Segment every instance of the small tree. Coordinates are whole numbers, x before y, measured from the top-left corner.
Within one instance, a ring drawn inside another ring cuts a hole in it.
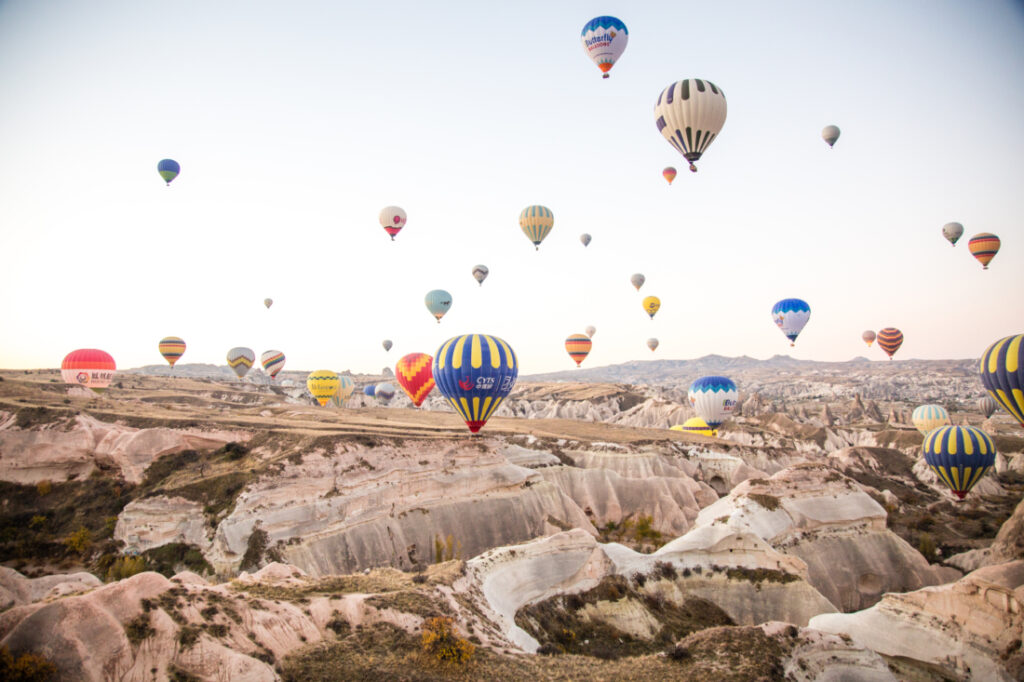
[[[470,661],[475,653],[475,646],[459,636],[455,630],[452,619],[448,617],[435,617],[426,620],[422,628],[421,645],[423,652],[433,659],[439,662],[461,665]]]
[[[88,552],[92,545],[92,541],[91,532],[82,525],[80,528],[65,539],[64,543],[69,550],[83,556]]]

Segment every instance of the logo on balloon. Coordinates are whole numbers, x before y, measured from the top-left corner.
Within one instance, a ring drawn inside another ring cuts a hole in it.
[[[90,378],[88,373],[84,372],[79,372],[76,376],[76,381],[81,384],[88,384]]]
[[[490,390],[494,388],[495,381],[493,377],[486,376],[481,376],[477,378],[476,385],[477,390]]]
[[[473,390],[474,384],[470,377],[466,376],[457,382],[459,386],[462,390],[466,391]]]

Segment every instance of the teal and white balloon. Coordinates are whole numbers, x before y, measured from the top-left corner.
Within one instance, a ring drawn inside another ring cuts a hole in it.
[[[441,319],[447,312],[450,308],[452,304],[452,297],[450,293],[444,290],[439,289],[428,292],[425,298],[425,304],[430,313],[437,319],[439,324]]]

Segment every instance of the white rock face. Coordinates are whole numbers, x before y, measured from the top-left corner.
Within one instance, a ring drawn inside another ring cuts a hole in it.
[[[886,512],[853,481],[821,465],[800,465],[779,472],[763,482],[748,481],[738,486],[726,497],[702,510],[696,522],[699,528],[723,523],[728,527],[753,533],[782,553],[800,557],[807,565],[810,583],[842,611],[856,610],[874,604],[885,592],[915,589],[956,579],[959,573],[952,569],[932,566],[906,542],[885,528]]]
[[[156,496],[133,501],[124,508],[118,518],[113,539],[121,541],[140,552],[166,544],[177,543],[193,544],[205,552],[212,544],[212,531],[205,523],[201,504],[179,497]]]
[[[36,578],[28,578],[17,571],[7,567],[0,566],[0,611],[8,608],[32,603],[52,597],[86,591],[102,585],[102,581],[90,573],[82,572],[71,574],[60,574],[44,576]]]
[[[873,651],[846,641],[838,636],[808,628],[799,628],[796,635],[797,643],[784,666],[785,679],[795,682],[896,682],[896,678],[881,657]],[[792,626],[784,622],[774,621],[765,623],[759,627],[768,635],[774,637],[785,637]]]
[[[848,614],[822,614],[811,619],[810,627],[827,632],[848,635],[861,644],[887,656],[899,656],[940,666],[958,679],[987,680],[1014,680],[1024,673],[1024,656],[1019,649],[1024,621],[1021,610],[1024,580],[1024,560],[978,570],[951,584],[925,588],[906,594],[888,594],[876,605],[866,610]]]
[[[164,428],[138,429],[102,422],[86,415],[77,415],[67,430],[48,429],[23,431],[10,426],[0,429],[0,479],[23,484],[34,484],[44,480],[63,481],[71,477],[81,478],[89,475],[99,463],[118,468],[128,483],[139,483],[146,468],[158,457],[190,449],[215,449],[231,441],[246,441],[251,435],[245,432],[182,430]]]

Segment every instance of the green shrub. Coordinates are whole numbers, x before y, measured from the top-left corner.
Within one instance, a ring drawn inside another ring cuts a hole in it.
[[[54,678],[57,672],[56,666],[44,657],[30,652],[24,653],[16,659],[5,647],[0,647],[0,679],[9,682],[45,682]]]

